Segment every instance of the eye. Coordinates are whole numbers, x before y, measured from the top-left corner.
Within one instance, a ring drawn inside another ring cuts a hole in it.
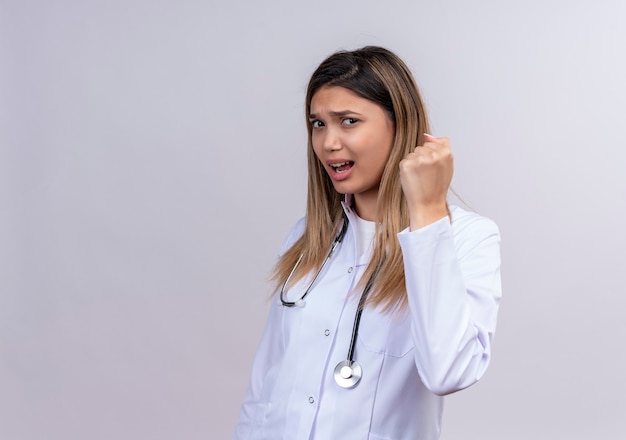
[[[348,126],[356,124],[358,121],[358,119],[354,118],[345,118],[342,120],[342,124],[344,125],[348,125]]]
[[[324,124],[322,121],[318,120],[314,120],[312,121],[311,122],[311,126],[314,128],[319,128],[325,125]]]

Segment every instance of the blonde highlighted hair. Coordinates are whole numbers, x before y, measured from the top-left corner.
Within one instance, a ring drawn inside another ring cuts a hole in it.
[[[409,226],[408,208],[401,186],[399,171],[399,162],[417,146],[424,143],[423,133],[430,132],[424,105],[413,76],[403,61],[389,50],[379,47],[369,46],[353,51],[340,51],[325,59],[312,75],[308,85],[306,97],[306,116],[308,131],[308,190],[306,210],[306,225],[303,235],[281,256],[274,269],[274,279],[280,287],[286,281],[298,258],[303,257],[291,281],[296,281],[320,267],[341,224],[343,214],[341,205],[342,195],[336,192],[330,178],[313,151],[309,118],[312,97],[323,86],[335,86],[342,87],[381,106],[394,123],[395,131],[393,146],[382,176],[378,194],[376,236],[371,259],[360,282],[361,288],[379,266],[373,289],[367,298],[367,304],[390,310],[404,309],[407,303],[403,260],[396,234]]]

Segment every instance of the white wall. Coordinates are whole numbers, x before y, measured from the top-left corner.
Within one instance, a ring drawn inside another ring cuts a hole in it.
[[[503,237],[503,277],[505,291],[492,366],[481,383],[448,399],[442,439],[625,439],[624,396],[626,290],[622,281],[626,235],[622,230],[626,196],[624,127],[626,94],[626,3],[618,0],[505,2],[496,0],[349,2],[138,0],[112,1],[70,1],[0,0],[0,438],[8,440],[55,439],[216,439],[229,437],[247,381],[251,360],[265,317],[269,285],[264,281],[288,227],[303,213],[305,188],[305,138],[303,97],[307,79],[321,59],[338,49],[377,43],[396,51],[412,67],[428,103],[435,134],[451,136],[456,159],[455,188],[474,209],[498,221]]]

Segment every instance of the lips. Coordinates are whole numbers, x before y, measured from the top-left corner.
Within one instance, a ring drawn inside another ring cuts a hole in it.
[[[343,161],[345,162],[333,163],[328,165],[336,172],[339,173],[343,173],[350,169],[354,164],[354,162],[352,161]]]
[[[326,162],[329,167],[329,174],[331,178],[335,181],[341,181],[347,179],[350,175],[354,165],[354,161],[346,160],[339,160],[341,161]]]

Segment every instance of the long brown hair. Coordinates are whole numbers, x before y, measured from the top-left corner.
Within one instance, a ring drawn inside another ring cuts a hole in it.
[[[367,303],[388,310],[404,309],[407,303],[402,253],[396,235],[409,225],[408,209],[401,185],[399,173],[399,162],[417,146],[424,143],[423,133],[430,132],[425,108],[413,76],[403,61],[389,50],[379,47],[369,46],[353,51],[340,51],[325,59],[312,75],[307,89],[305,114],[308,130],[308,190],[306,212],[306,225],[303,235],[281,256],[274,269],[274,279],[279,286],[286,281],[298,258],[302,256],[299,267],[292,277],[293,282],[300,279],[310,272],[320,267],[342,220],[341,194],[336,192],[330,178],[313,151],[309,118],[312,97],[322,86],[339,86],[375,103],[383,108],[394,123],[395,135],[390,155],[382,176],[378,194],[376,235],[372,257],[360,282],[361,288],[379,266],[379,270]]]

